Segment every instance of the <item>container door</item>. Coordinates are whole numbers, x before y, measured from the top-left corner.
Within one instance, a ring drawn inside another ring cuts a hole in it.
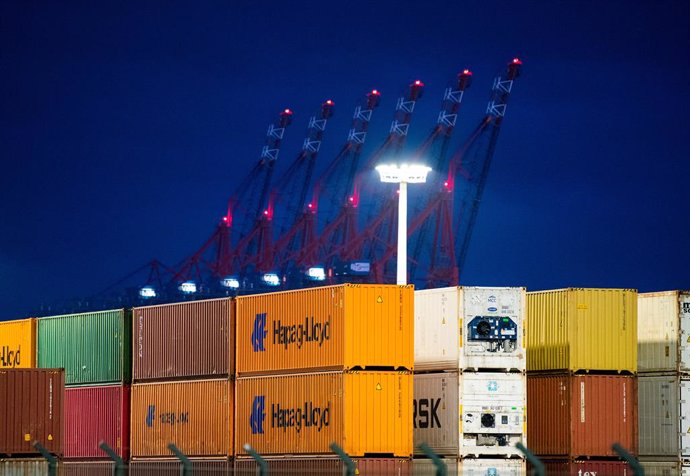
[[[680,415],[680,455],[684,458],[690,456],[690,379],[682,379],[680,382],[680,406],[679,411]]]
[[[681,293],[679,296],[679,306],[681,335],[680,338],[680,354],[679,371],[690,371],[690,293]]]

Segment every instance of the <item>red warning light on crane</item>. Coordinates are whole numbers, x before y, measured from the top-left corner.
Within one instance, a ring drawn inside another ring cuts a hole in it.
[[[519,58],[514,58],[512,61],[513,64],[521,65],[522,64],[521,60],[517,59]]]
[[[415,86],[424,86],[424,85],[421,80],[416,80],[414,83]]]
[[[294,113],[288,108],[287,108],[282,112],[285,114],[291,115]]]
[[[269,213],[268,210],[264,210],[263,214],[266,216],[268,216]]]
[[[380,95],[380,93],[377,89],[375,89],[371,91],[372,96],[373,95],[378,95],[376,96]]]
[[[326,101],[325,104],[331,106],[334,104],[332,100],[330,100],[330,99]]]
[[[464,75],[472,75],[472,72],[468,69],[464,69],[462,73]]]

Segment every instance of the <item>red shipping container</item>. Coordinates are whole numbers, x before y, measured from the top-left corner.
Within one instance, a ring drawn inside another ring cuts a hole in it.
[[[632,476],[633,472],[631,467],[627,463],[623,461],[589,460],[577,460],[573,461],[563,460],[550,460],[548,461],[542,461],[547,475],[578,476]]]
[[[64,369],[2,369],[0,373],[0,455],[40,454],[34,447],[32,442],[37,441],[53,454],[62,455],[63,404],[65,384]]]
[[[129,457],[130,386],[110,385],[91,387],[73,387],[65,390],[65,426],[64,457],[75,459],[108,459],[108,455],[98,446],[102,440],[126,461]]]
[[[628,375],[527,374],[527,429],[529,447],[536,455],[569,460],[593,457],[617,457],[611,446],[617,442],[633,455],[638,453],[637,377]]]

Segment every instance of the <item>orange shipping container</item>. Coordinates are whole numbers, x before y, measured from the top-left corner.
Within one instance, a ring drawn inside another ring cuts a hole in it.
[[[537,375],[527,375],[527,431],[530,449],[537,455],[557,458],[606,457],[616,457],[611,445],[617,442],[635,456],[638,450],[637,377],[624,375],[571,375],[567,374]]]
[[[36,368],[36,318],[27,319],[0,322],[0,368]]]
[[[399,457],[412,457],[412,435],[413,385],[412,374],[408,372],[387,372],[364,371],[320,373],[280,376],[250,377],[237,380],[236,433],[236,456],[248,455],[243,448],[247,442],[261,455],[295,454],[332,454],[329,444],[336,442],[350,457],[361,457],[369,455]]]
[[[135,458],[158,457],[168,457],[172,455],[167,446],[172,441],[185,455],[209,457],[230,456],[232,452],[233,383],[227,379],[207,380],[136,384],[132,386],[131,399],[131,456]]]
[[[238,376],[298,372],[308,369],[331,370],[368,369],[412,369],[414,360],[413,310],[414,286],[346,284],[342,285],[237,297],[236,302],[237,325],[236,364]]]
[[[324,458],[306,458],[282,457],[273,459],[267,459],[268,474],[273,475],[327,475],[340,476],[347,473],[344,461],[336,457]],[[412,460],[397,458],[363,458],[352,460],[355,467],[355,474],[363,476],[404,476],[412,474]],[[255,459],[242,459],[234,461],[234,476],[254,476],[258,474],[259,466]]]

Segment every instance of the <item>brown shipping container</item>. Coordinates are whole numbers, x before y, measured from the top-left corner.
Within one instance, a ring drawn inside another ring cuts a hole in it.
[[[32,443],[37,440],[50,452],[57,455],[63,455],[63,407],[65,387],[65,375],[63,369],[2,369],[0,373],[0,455],[38,454]]]
[[[62,470],[60,475],[64,476],[112,476],[114,473],[114,462],[110,461],[64,461],[61,466]]]
[[[150,475],[157,476],[179,476],[182,472],[182,463],[177,459],[166,459],[142,460],[132,461],[129,466],[129,476],[146,476]],[[226,459],[198,459],[190,458],[192,466],[192,474],[195,476],[212,476],[224,474],[228,475],[232,474],[232,462]]]
[[[413,381],[410,372],[385,372],[364,371],[360,372],[345,372],[317,373],[282,376],[250,377],[237,380],[236,433],[236,456],[248,456],[243,446],[248,443],[261,455],[299,454],[332,455],[330,444],[335,441],[350,457],[364,457],[371,455],[397,457],[412,457],[412,444]]]
[[[627,463],[623,461],[589,460],[578,460],[574,461],[564,460],[550,460],[543,461],[547,475],[561,476],[595,476],[599,475],[612,476],[632,476],[633,472],[631,467]]]
[[[133,313],[133,378],[135,382],[155,380],[186,378],[215,378],[231,375],[234,371],[234,304],[231,298],[208,300],[134,308]]]
[[[413,286],[346,284],[342,285],[238,297],[236,301],[237,323],[237,376],[296,373],[309,369],[319,370],[382,369],[413,369],[414,345]]]
[[[209,457],[229,457],[232,453],[233,383],[228,379],[214,380],[182,381],[159,383],[145,383],[133,385],[131,397],[131,458],[156,458],[173,456],[167,445],[172,441],[186,456]]]
[[[301,458],[285,457],[285,458],[266,459],[268,466],[268,475],[326,475],[341,476],[345,474],[346,466],[340,458]],[[354,458],[353,462],[355,466],[355,474],[363,476],[394,475],[404,476],[413,474],[412,467],[412,460],[400,458]],[[235,460],[234,469],[234,475],[254,476],[258,474],[259,467],[255,460],[243,458]]]
[[[527,375],[527,431],[530,449],[537,455],[573,459],[583,457],[614,457],[618,456],[611,447],[613,443],[619,443],[635,456],[638,451],[637,378],[633,376],[621,375],[570,375],[566,374],[538,375]]]

